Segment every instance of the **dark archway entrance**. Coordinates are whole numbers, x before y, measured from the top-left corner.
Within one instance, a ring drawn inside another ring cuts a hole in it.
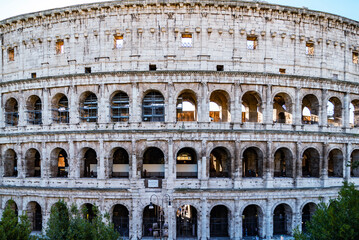
[[[186,238],[193,238],[197,237],[197,211],[193,206],[189,205],[183,205],[182,207],[177,210],[176,229],[176,233],[177,238],[181,237]]]
[[[210,215],[210,237],[227,237],[229,236],[228,231],[228,222],[229,212],[227,207],[223,205],[218,205],[212,208]]]
[[[119,232],[121,237],[128,237],[129,235],[129,212],[126,207],[120,204],[118,204],[114,206],[114,207],[112,220],[114,225],[114,229]]]

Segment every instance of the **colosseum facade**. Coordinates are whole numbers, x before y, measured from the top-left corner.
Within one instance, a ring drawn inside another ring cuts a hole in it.
[[[51,206],[60,199],[70,204],[91,208],[95,204],[102,213],[108,212],[120,233],[130,239],[152,238],[153,234],[168,235],[168,239],[244,239],[256,236],[269,239],[283,235],[290,236],[296,226],[304,230],[318,203],[336,197],[344,179],[359,185],[359,172],[348,165],[349,161],[359,161],[359,96],[358,83],[359,23],[339,16],[307,9],[281,6],[260,2],[246,2],[238,0],[167,0],[126,0],[73,6],[12,17],[0,22],[1,39],[0,122],[0,210],[4,209],[10,199],[14,199],[13,208],[29,216],[34,231],[43,231],[49,218]]]

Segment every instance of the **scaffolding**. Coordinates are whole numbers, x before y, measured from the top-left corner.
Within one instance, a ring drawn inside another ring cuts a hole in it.
[[[143,104],[143,121],[152,122],[160,121],[158,122],[164,121],[164,110],[165,112],[164,103],[164,99],[162,95],[158,92],[150,92],[144,97]]]
[[[42,100],[38,99],[33,106],[28,106],[27,109],[29,109],[25,112],[27,112],[27,122],[33,125],[41,125],[42,123],[42,109],[41,111],[42,106],[41,101]]]
[[[66,96],[63,96],[59,101],[57,105],[52,107],[52,109],[51,109],[53,113],[52,116],[53,116],[52,120],[57,123],[61,124],[65,123],[65,124],[69,123],[69,115],[68,100]]]
[[[82,121],[89,122],[97,122],[97,118],[98,106],[97,98],[95,94],[90,94],[89,97],[88,95],[80,108],[80,119],[82,119]]]
[[[119,93],[115,95],[112,100],[111,111],[111,118],[113,122],[128,122],[129,116],[129,98],[127,94],[123,93]]]
[[[18,125],[19,115],[17,111],[11,112],[6,111],[5,114],[5,124],[8,126],[16,126]]]

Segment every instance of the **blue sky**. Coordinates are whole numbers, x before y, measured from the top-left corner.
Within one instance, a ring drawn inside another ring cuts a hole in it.
[[[66,6],[92,2],[101,2],[101,0],[34,0],[0,0],[0,20],[10,17],[26,13],[39,11],[42,10]],[[306,6],[310,9],[333,13],[339,15],[343,16],[359,21],[359,0],[266,0],[267,2],[272,3],[291,6],[300,7]]]

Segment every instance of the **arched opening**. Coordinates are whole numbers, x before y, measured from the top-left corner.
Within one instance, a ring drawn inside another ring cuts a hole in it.
[[[165,119],[165,104],[163,95],[160,92],[156,91],[151,91],[144,96],[142,104],[142,117],[143,121],[148,122],[163,122]]]
[[[18,107],[18,103],[16,99],[15,98],[11,98],[7,100],[5,106],[5,124],[9,126],[17,126],[18,124],[19,116]]]
[[[243,177],[262,177],[263,175],[263,154],[261,150],[259,148],[255,147],[248,147],[243,153],[243,157],[242,161],[243,167],[242,165],[243,173]]]
[[[8,200],[5,206],[8,207],[13,210],[16,216],[18,216],[18,208],[16,202],[14,200],[10,199],[11,200]]]
[[[327,119],[328,125],[335,126],[341,126],[342,124],[342,105],[340,100],[336,97],[333,97],[329,99],[327,105]]]
[[[190,205],[183,205],[178,209],[176,214],[177,218],[176,219],[176,234],[177,238],[181,237],[184,238],[193,238],[197,237],[197,209]]]
[[[217,90],[212,92],[210,98],[209,113],[209,117],[211,122],[230,122],[230,102],[228,94],[224,91],[220,90]]]
[[[61,148],[57,148],[53,150],[51,154],[51,162],[50,167],[51,177],[68,177],[69,169],[68,158],[67,154],[65,150]]]
[[[90,222],[94,221],[93,220],[97,215],[97,210],[96,206],[92,205],[94,204],[87,203],[82,206],[82,208],[83,218],[89,221]]]
[[[26,155],[25,153],[26,171],[26,177],[41,177],[41,161],[40,154],[36,149],[30,148],[32,149],[27,150]]]
[[[69,110],[68,97],[63,94],[57,94],[52,100],[52,117],[54,122],[57,123],[61,124],[64,123],[69,123]]]
[[[228,230],[229,225],[228,224],[229,215],[229,211],[227,207],[223,205],[218,205],[214,207],[213,207],[210,213],[210,237],[229,237]]]
[[[292,154],[290,150],[286,148],[281,148],[277,150],[274,155],[274,177],[293,177],[293,158]]]
[[[273,216],[273,234],[276,235],[290,235],[292,231],[292,210],[289,205],[285,204],[280,204],[275,208]]]
[[[117,92],[113,97],[111,101],[111,116],[112,122],[128,122],[129,118],[129,97],[126,93],[122,92]]]
[[[143,162],[142,177],[145,178],[149,178],[153,177],[160,178],[164,178],[164,172],[165,166],[164,155],[162,151],[158,148],[154,147],[149,147],[145,152],[143,156]]]
[[[308,221],[309,223],[311,219],[316,210],[317,206],[316,204],[312,203],[308,203],[303,207],[302,212],[302,231],[305,232],[307,231],[307,227]]]
[[[275,95],[273,102],[273,122],[275,123],[279,123],[292,124],[292,101],[288,94],[284,93],[280,93]]]
[[[318,124],[319,120],[318,113],[319,115],[319,102],[316,96],[312,94],[309,94],[304,97],[302,101],[302,123],[305,124]]]
[[[357,149],[353,151],[352,150],[351,157],[351,162],[350,160],[351,170],[351,177],[359,177],[359,168],[353,168],[352,165],[353,167],[353,163],[354,165],[359,164],[358,162],[359,160],[359,150]]]
[[[358,127],[359,125],[359,100],[354,100],[350,103],[349,114],[349,122],[351,127]]]
[[[129,156],[126,150],[122,148],[116,148],[116,149],[113,154],[113,159],[112,174],[112,178],[128,178],[129,176]]]
[[[142,233],[143,237],[159,237],[160,233],[159,232],[162,227],[162,223],[164,223],[164,217],[162,213],[161,215],[162,208],[156,205],[148,205],[150,206],[146,206],[143,212],[143,216]]]
[[[195,94],[191,91],[186,91],[184,92],[178,96],[176,106],[176,111],[177,121],[197,121],[197,102]]]
[[[260,95],[256,92],[252,91],[249,91],[244,94],[242,98],[242,122],[261,122],[263,121],[262,116],[262,103]]]
[[[328,156],[328,176],[331,177],[343,177],[343,156],[342,152],[338,149],[331,150]]]
[[[31,230],[34,231],[41,231],[42,229],[42,213],[41,206],[36,202],[32,201],[27,204],[27,210],[26,208],[27,215],[31,225]]]
[[[80,119],[84,122],[97,122],[98,116],[98,101],[97,97],[94,93],[90,92],[86,92],[82,94],[80,98]]]
[[[231,176],[231,157],[229,152],[226,148],[222,147],[216,147],[211,151],[210,156],[210,177],[225,177],[227,178]]]
[[[313,177],[318,178],[319,176],[319,167],[320,159],[319,154],[317,150],[313,148],[309,148],[304,151],[302,159],[302,176],[305,177]]]
[[[261,228],[260,223],[262,222],[263,216],[262,212],[259,206],[255,205],[248,205],[244,210],[242,214],[242,233],[243,237],[247,237],[260,236]]]
[[[84,156],[84,160],[83,171],[81,177],[87,178],[91,177],[92,178],[96,178],[97,176],[97,154],[95,150],[91,148],[87,148],[85,153]]]
[[[176,174],[177,178],[197,178],[198,173],[197,175],[198,170],[197,165],[197,155],[194,149],[190,148],[182,148],[182,149],[178,151],[176,159]]]
[[[27,122],[33,125],[38,125],[42,124],[42,104],[41,100],[38,96],[34,95],[33,95],[28,98],[26,106],[27,110]]]
[[[119,232],[120,236],[123,237],[128,237],[129,235],[129,212],[127,208],[124,205],[118,204],[114,206],[113,212],[112,221],[114,225],[114,229]]]
[[[17,156],[16,152],[12,149],[8,149],[5,153],[4,158],[4,177],[17,177],[18,173],[17,168]]]

